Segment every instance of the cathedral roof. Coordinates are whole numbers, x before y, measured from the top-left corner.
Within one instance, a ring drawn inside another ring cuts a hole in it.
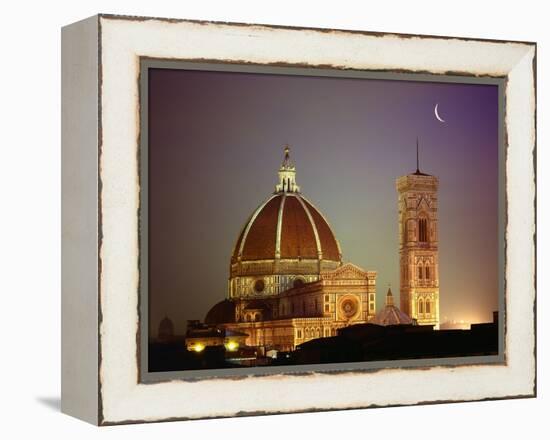
[[[371,322],[371,323],[380,325],[384,326],[391,325],[408,324],[412,324],[412,319],[398,308],[392,305],[391,306],[387,306],[379,312],[376,315]]]
[[[339,245],[327,221],[312,203],[302,196],[295,180],[295,168],[290,162],[288,146],[286,147],[284,160],[279,172],[279,183],[276,187],[276,193],[257,208],[245,225],[239,236],[232,255],[232,261],[288,259],[319,259],[337,261],[341,261],[341,254]]]
[[[386,297],[386,303],[385,308],[380,311],[375,316],[370,323],[384,326],[393,325],[408,324],[412,324],[412,319],[393,304],[393,296],[390,288],[389,287]]]
[[[216,324],[227,323],[231,323],[235,322],[235,303],[232,301],[226,299],[220,302],[219,302],[212,307],[208,312],[205,318],[204,322],[209,325]]]

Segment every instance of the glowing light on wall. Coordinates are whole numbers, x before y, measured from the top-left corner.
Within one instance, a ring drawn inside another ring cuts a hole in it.
[[[199,343],[197,343],[193,348],[194,351],[196,352],[200,352],[204,350],[205,346],[203,344]]]
[[[236,341],[229,341],[225,344],[225,348],[229,351],[235,351],[238,349],[239,345]]]

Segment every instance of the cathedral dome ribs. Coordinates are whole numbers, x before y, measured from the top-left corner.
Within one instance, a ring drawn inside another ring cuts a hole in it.
[[[309,213],[305,210],[303,205],[296,196],[283,196],[283,200],[287,199],[281,212],[280,231],[279,243],[280,251],[280,258],[287,259],[297,258],[300,259],[315,259],[321,251],[318,247],[321,247],[316,238],[317,234],[314,223],[310,219]]]
[[[276,246],[277,218],[280,206],[282,201],[280,197],[273,196],[257,210],[245,228],[237,254],[237,259],[244,260],[257,260],[272,259],[275,254]]]
[[[342,261],[339,245],[328,223],[315,207],[298,193],[278,193],[271,197],[257,209],[243,229],[236,243],[232,257],[232,262],[272,260],[279,259],[299,259]]]
[[[285,156],[279,172],[279,183],[276,187],[276,192],[255,210],[239,236],[232,255],[232,263],[240,263],[249,261],[302,260],[323,260],[341,262],[341,253],[339,245],[328,223],[322,214],[307,200],[300,194],[300,188],[296,183],[296,170],[290,159],[288,145],[285,149]]]
[[[278,172],[279,183],[275,186],[275,193],[256,209],[243,228],[238,238],[231,257],[230,292],[247,291],[251,293],[274,294],[291,285],[296,276],[304,276],[303,282],[311,282],[316,280],[322,269],[333,269],[341,265],[341,253],[339,245],[327,221],[314,205],[302,196],[300,189],[296,182],[296,169],[290,158],[290,149],[286,145],[284,159]],[[259,278],[264,282],[266,288],[259,291],[253,287]],[[288,279],[284,280],[264,277],[288,275]],[[258,277],[247,279],[236,279],[236,277]]]

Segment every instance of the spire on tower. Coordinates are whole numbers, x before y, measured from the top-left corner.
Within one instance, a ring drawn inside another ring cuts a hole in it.
[[[389,283],[388,288],[388,290],[386,296],[386,306],[392,306],[394,305],[393,300],[393,295],[391,290],[391,286]]]
[[[429,176],[429,174],[424,173],[420,171],[419,160],[419,139],[417,136],[416,141],[416,169],[415,173],[412,174],[416,175],[425,176]]]
[[[418,136],[416,139],[416,157],[417,167],[416,172],[417,174],[420,173],[419,166],[419,147]]]

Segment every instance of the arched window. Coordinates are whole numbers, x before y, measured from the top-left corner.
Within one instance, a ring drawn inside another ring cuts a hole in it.
[[[430,266],[428,265],[426,265],[425,270],[425,277],[428,281],[430,278]]]
[[[423,268],[422,266],[418,266],[418,277],[420,280],[423,279]]]
[[[305,331],[305,337],[308,338],[309,338],[309,328],[306,328]]]
[[[427,220],[426,218],[422,218],[420,219],[419,220],[419,241],[422,242],[427,242],[428,240],[428,225]]]
[[[320,333],[320,328],[317,328],[316,331],[316,337],[319,338],[321,334]]]
[[[424,314],[424,301],[421,299],[419,299],[418,304],[418,314]]]
[[[261,320],[260,319],[260,316],[257,312],[254,316],[254,320],[257,321]]]
[[[425,308],[426,314],[431,314],[431,302],[428,298],[426,301]]]

